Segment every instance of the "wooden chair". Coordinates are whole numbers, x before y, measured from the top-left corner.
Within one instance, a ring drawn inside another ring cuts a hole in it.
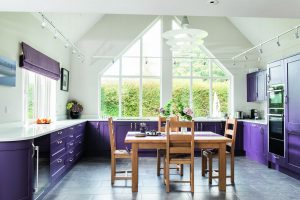
[[[227,119],[226,122],[225,128],[225,132],[224,136],[229,138],[232,139],[232,142],[227,144],[227,148],[230,151],[226,151],[226,155],[230,155],[231,164],[230,162],[231,168],[231,172],[229,176],[225,176],[228,178],[231,178],[231,183],[234,184],[234,168],[235,144],[237,128],[237,120],[235,119]],[[213,176],[213,171],[217,172],[220,170],[213,170],[212,164],[213,158],[218,156],[218,152],[215,148],[211,150],[203,150],[202,153],[202,176],[204,176],[208,171],[209,175],[209,184],[212,184],[212,180],[213,178],[217,178],[220,176]],[[209,169],[207,171],[207,160],[208,162]]]
[[[162,149],[157,149],[157,176],[160,176],[160,172],[163,167],[161,167],[161,157],[164,156],[164,155],[166,151]],[[159,116],[158,121],[158,131],[161,132],[166,132],[166,126],[163,124],[166,123],[167,119],[166,117]],[[173,121],[179,121],[179,116],[173,116],[168,118],[170,119],[168,120]],[[183,176],[183,167],[175,167],[177,168],[172,168],[170,169],[175,169],[180,170],[180,175]],[[180,130],[177,128],[173,128],[172,131],[178,132]]]
[[[164,160],[164,179],[166,186],[166,192],[170,192],[170,182],[175,182],[175,183],[179,182],[190,183],[191,188],[191,192],[194,192],[194,121],[188,122],[175,122],[167,121],[167,125],[166,130],[167,134],[166,151],[166,156]],[[180,180],[182,181],[170,181],[170,164],[182,164],[180,165],[186,164],[190,165],[190,180],[188,181]],[[172,128],[179,128],[182,127],[186,127],[191,129],[191,134],[184,134],[176,132],[171,133]]]
[[[110,135],[111,154],[111,184],[113,185],[116,179],[117,180],[130,180],[133,178],[127,174],[133,172],[131,171],[116,171],[116,159],[132,159],[131,152],[129,152],[126,150],[117,150],[116,147],[115,136],[113,122],[111,116],[108,120],[109,131]],[[125,176],[117,176],[117,173],[125,173]]]

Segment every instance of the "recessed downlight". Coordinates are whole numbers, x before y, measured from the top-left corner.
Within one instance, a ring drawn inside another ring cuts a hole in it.
[[[210,5],[216,5],[220,2],[217,0],[209,0],[206,2]]]

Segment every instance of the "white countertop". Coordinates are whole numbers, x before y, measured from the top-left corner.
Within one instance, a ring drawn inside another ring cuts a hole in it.
[[[24,140],[28,140],[43,136],[56,131],[76,125],[83,122],[90,121],[107,121],[107,119],[79,119],[77,120],[65,120],[54,122],[50,124],[34,124],[29,126],[25,126],[20,123],[14,123],[0,124],[0,142],[19,141]],[[116,118],[114,121],[157,121],[157,118],[136,118],[120,119]],[[194,120],[197,122],[218,122],[225,121],[225,119],[219,118],[195,118]],[[241,119],[240,121],[244,122],[261,124],[265,125],[267,124],[266,120]]]
[[[28,140],[43,136],[56,131],[73,126],[74,125],[79,124],[86,121],[87,120],[62,120],[64,121],[60,121],[54,122],[50,124],[35,124],[27,126],[25,126],[19,123],[15,123],[5,124],[0,125],[0,142]]]

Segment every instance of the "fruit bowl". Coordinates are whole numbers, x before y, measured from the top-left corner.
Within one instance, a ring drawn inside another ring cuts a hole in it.
[[[51,123],[51,119],[49,118],[38,118],[36,122],[38,124],[50,124]]]

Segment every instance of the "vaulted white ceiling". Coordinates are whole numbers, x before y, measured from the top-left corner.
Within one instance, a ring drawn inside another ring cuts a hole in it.
[[[300,0],[219,0],[220,4],[212,6],[208,4],[208,0],[184,0],[186,1],[178,0],[28,0],[24,1],[16,0],[1,0],[0,5],[0,11],[8,11],[45,12],[88,12],[110,14],[129,14],[152,15],[179,15],[202,16],[215,16],[250,17],[300,17],[299,6],[300,8]]]

